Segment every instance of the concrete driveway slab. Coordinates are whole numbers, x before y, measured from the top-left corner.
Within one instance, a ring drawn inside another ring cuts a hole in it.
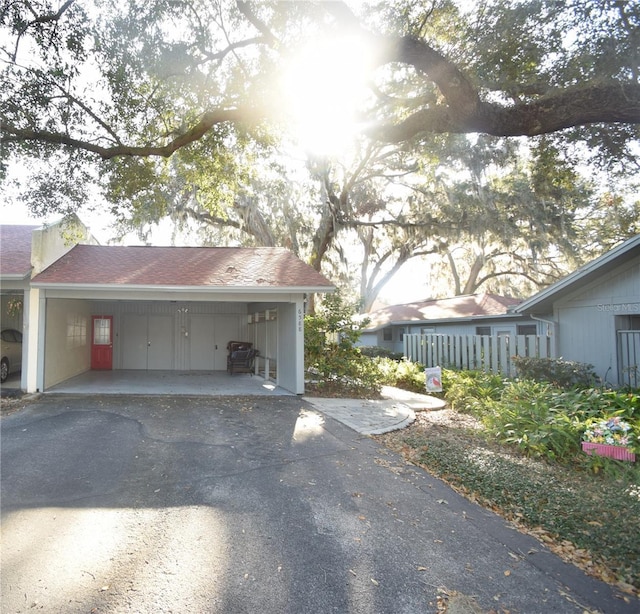
[[[131,613],[187,612],[370,613],[437,613],[439,595],[448,594],[483,611],[535,613],[636,612],[639,603],[622,599],[610,587],[565,564],[530,537],[517,532],[498,517],[464,499],[440,481],[293,396],[245,397],[175,397],[44,395],[1,420],[2,612]]]

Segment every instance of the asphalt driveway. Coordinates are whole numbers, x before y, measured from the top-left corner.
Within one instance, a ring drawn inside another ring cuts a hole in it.
[[[103,613],[245,613],[434,613],[448,596],[451,612],[575,613],[586,611],[636,612],[639,601],[625,601],[609,587],[562,563],[533,539],[516,532],[496,516],[462,498],[439,481],[293,396],[247,397],[88,396],[44,395],[19,411],[2,418],[1,479],[2,531],[2,612]]]

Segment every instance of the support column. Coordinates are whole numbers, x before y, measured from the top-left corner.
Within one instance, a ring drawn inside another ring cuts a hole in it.
[[[29,348],[30,328],[29,324],[30,304],[30,291],[27,287],[23,292],[23,317],[22,328],[23,340],[22,359],[21,382],[20,388],[24,391],[28,391],[28,365],[30,353]]]
[[[30,288],[29,294],[27,318],[28,322],[28,340],[26,373],[26,391],[30,393],[42,392],[44,388],[44,348],[45,330],[46,300],[44,296],[44,292],[37,288]]]

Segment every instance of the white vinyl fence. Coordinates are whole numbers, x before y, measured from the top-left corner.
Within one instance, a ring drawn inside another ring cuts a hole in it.
[[[512,360],[512,356],[521,356],[547,358],[551,358],[551,338],[547,336],[523,335],[504,335],[496,336],[474,335],[414,334],[405,334],[403,341],[405,358],[431,368],[437,366],[466,370],[482,370],[487,372],[500,373],[508,377],[515,375],[515,367]]]

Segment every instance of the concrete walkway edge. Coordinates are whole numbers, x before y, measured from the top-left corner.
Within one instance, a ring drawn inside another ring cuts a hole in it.
[[[385,385],[381,392],[382,398],[376,400],[312,397],[305,396],[302,398],[319,411],[335,419],[359,433],[365,435],[375,435],[401,429],[411,424],[415,419],[415,411],[442,409],[445,405],[444,401],[433,396],[414,393]]]

